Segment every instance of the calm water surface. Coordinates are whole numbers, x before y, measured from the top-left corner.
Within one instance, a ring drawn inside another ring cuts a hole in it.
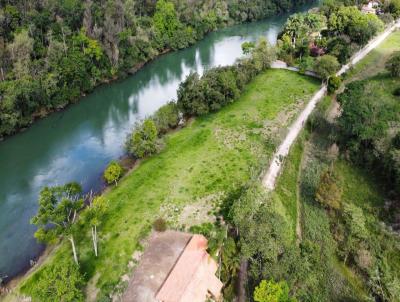
[[[0,143],[0,277],[5,275],[14,276],[28,267],[31,259],[35,259],[40,253],[43,247],[37,243],[33,236],[36,228],[29,223],[30,218],[36,213],[38,193],[43,186],[61,184],[71,181],[79,181],[86,191],[102,187],[101,174],[108,162],[123,155],[125,137],[136,121],[151,114],[168,101],[175,98],[178,85],[191,72],[196,71],[201,74],[206,69],[220,65],[229,65],[242,55],[241,44],[245,41],[255,41],[262,36],[266,37],[270,42],[275,44],[277,34],[289,15],[282,15],[259,22],[231,27],[210,34],[191,48],[165,55],[150,63],[137,73],[123,81],[99,88],[76,104],[62,112],[56,113],[47,118],[36,123],[27,131],[10,138]],[[308,6],[300,9],[307,10]]]

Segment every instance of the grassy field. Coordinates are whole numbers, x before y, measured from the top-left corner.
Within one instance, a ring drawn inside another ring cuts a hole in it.
[[[342,202],[347,203],[353,203],[362,209],[365,219],[368,232],[368,238],[365,243],[369,248],[371,254],[389,267],[388,271],[382,274],[386,278],[395,280],[396,284],[400,279],[400,248],[398,238],[385,227],[381,224],[385,221],[380,218],[386,216],[381,214],[384,210],[384,203],[388,198],[379,179],[374,175],[365,170],[353,165],[346,161],[341,160],[335,163],[335,172],[340,182],[340,186],[343,191]],[[353,270],[353,279],[363,280],[363,276],[359,273],[356,275]],[[358,284],[363,283],[358,281]]]
[[[369,53],[366,57],[355,65],[346,75],[346,82],[362,79],[375,75],[383,70],[385,66],[386,61],[394,51],[398,51],[400,48],[400,30],[398,30],[393,33],[376,48]]]
[[[280,175],[275,189],[273,193],[273,200],[278,212],[284,217],[285,217],[288,224],[292,229],[292,239],[295,239],[296,233],[296,224],[298,217],[298,211],[297,207],[298,197],[298,182],[301,160],[303,154],[304,134],[303,133],[298,139],[291,149],[289,154],[285,161],[282,174]]]
[[[165,219],[169,220],[186,205],[204,200],[215,202],[222,196],[244,183],[255,173],[259,173],[272,154],[280,133],[278,128],[287,126],[292,117],[319,86],[318,82],[310,78],[286,71],[269,70],[250,83],[239,100],[216,113],[197,119],[188,126],[167,136],[165,147],[161,153],[144,161],[116,187],[105,194],[110,206],[102,224],[99,229],[99,256],[96,260],[93,254],[88,229],[81,228],[77,240],[81,269],[90,285],[89,295],[95,297],[98,288],[100,293],[97,297],[113,292],[124,274],[129,274],[128,262],[132,260],[133,251],[141,248],[140,241],[149,233],[152,223],[160,214],[160,207],[169,209],[162,212]],[[41,272],[39,268],[33,275],[24,281],[20,290],[24,294],[30,295]],[[52,265],[53,261],[71,256],[70,246],[64,243],[56,253],[46,261],[45,265]],[[282,201],[287,197],[282,192]],[[297,214],[289,210],[291,216]],[[291,187],[294,181],[288,180]]]
[[[315,191],[319,182],[320,175],[332,166],[336,168],[343,167],[336,163],[334,158],[328,151],[332,143],[330,136],[330,127],[317,127],[310,135],[303,148],[303,153],[301,171],[299,175],[300,189],[299,195],[301,214],[302,240],[303,244],[313,243],[320,247],[318,257],[313,259],[315,265],[310,269],[309,276],[303,282],[303,286],[309,286],[313,289],[311,293],[316,300],[325,301],[328,297],[333,301],[348,301],[352,299],[357,299],[353,301],[363,301],[367,295],[361,279],[355,272],[338,259],[336,238],[334,233],[332,233],[332,228],[338,218],[331,214],[315,200]],[[365,190],[365,186],[360,186],[358,191],[360,199],[364,198],[371,191]],[[319,108],[324,112],[329,108],[329,104],[330,98],[326,98]],[[349,191],[342,195],[348,197],[353,184],[348,184]],[[357,181],[364,183],[362,177],[354,177],[354,182]],[[342,180],[341,174],[337,176]],[[345,184],[341,182],[340,187]],[[371,196],[375,195],[371,192]]]

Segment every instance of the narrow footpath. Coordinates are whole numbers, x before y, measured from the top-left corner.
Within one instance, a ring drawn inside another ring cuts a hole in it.
[[[301,155],[301,159],[300,164],[298,169],[298,173],[296,183],[296,208],[297,212],[296,221],[296,243],[298,247],[301,244],[302,240],[302,219],[303,215],[302,214],[301,193],[301,180],[302,172],[304,168],[304,158],[307,146],[306,144]]]
[[[272,191],[275,187],[276,181],[281,169],[283,161],[288,154],[290,149],[306,122],[308,118],[313,111],[319,101],[325,96],[327,89],[326,85],[322,84],[320,90],[316,92],[305,108],[289,129],[289,132],[279,147],[274,155],[266,173],[262,180],[262,184],[268,191]],[[372,50],[385,40],[395,29],[400,28],[400,20],[399,20],[372,40],[362,49],[353,56],[349,63],[343,66],[336,74],[336,75],[340,76],[362,59]],[[273,68],[290,69],[286,66],[283,66],[281,62],[274,62],[271,67]],[[295,69],[291,69],[289,70],[298,71]]]

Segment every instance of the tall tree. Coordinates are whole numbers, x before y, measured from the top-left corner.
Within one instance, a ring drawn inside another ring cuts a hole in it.
[[[157,138],[158,132],[154,122],[152,119],[145,119],[142,124],[137,124],[132,134],[129,138],[127,142],[127,146],[128,152],[138,158],[143,158],[150,155],[154,154],[157,150]]]
[[[34,40],[28,36],[28,30],[23,30],[14,37],[14,42],[8,45],[8,49],[11,55],[11,58],[14,65],[14,75],[18,80],[24,76],[29,74],[30,56],[33,50]]]
[[[41,190],[39,197],[39,207],[37,215],[30,219],[32,223],[38,226],[38,229],[35,234],[35,237],[40,241],[48,243],[54,243],[56,239],[63,236],[67,237],[71,244],[73,253],[74,260],[78,265],[78,260],[73,233],[73,227],[77,217],[77,211],[83,207],[83,200],[81,196],[82,188],[78,183],[72,182],[62,186],[46,187]]]
[[[179,20],[173,3],[168,1],[162,0],[158,0],[156,7],[156,11],[153,17],[153,21],[158,34],[160,39],[165,40],[163,41],[170,45],[170,41],[174,36],[178,30],[181,26],[181,24]]]
[[[336,57],[329,55],[325,55],[321,57],[318,57],[316,61],[314,66],[314,70],[321,78],[325,80],[329,78],[330,76],[334,75],[335,72],[339,70],[340,66],[340,65]]]
[[[103,197],[99,196],[94,198],[90,200],[90,203],[88,208],[85,212],[85,218],[89,223],[91,228],[91,232],[94,252],[96,257],[98,256],[98,227],[101,223],[101,220],[107,209],[107,202]]]

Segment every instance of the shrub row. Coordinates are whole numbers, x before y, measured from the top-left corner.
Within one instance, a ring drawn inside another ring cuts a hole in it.
[[[178,91],[178,98],[176,102],[172,101],[163,106],[159,109],[151,116],[137,123],[128,137],[126,143],[126,148],[129,154],[135,158],[144,158],[152,155],[157,152],[161,144],[159,139],[169,131],[176,128],[183,118],[187,119],[191,117],[205,114],[219,110],[239,97],[246,84],[261,72],[268,68],[275,57],[274,49],[270,46],[266,40],[263,39],[249,51],[249,55],[232,66],[211,68],[202,77],[196,73],[192,73],[180,85]]]
[[[214,68],[209,70],[201,77],[196,73],[190,74],[183,83],[179,86],[177,103],[179,108],[185,117],[197,116],[217,111],[226,105],[234,101],[240,94],[248,82],[261,72],[268,68],[275,58],[275,51],[264,38],[255,47],[250,50],[246,49],[246,52],[250,52],[250,56],[244,59],[240,60],[232,66]]]

